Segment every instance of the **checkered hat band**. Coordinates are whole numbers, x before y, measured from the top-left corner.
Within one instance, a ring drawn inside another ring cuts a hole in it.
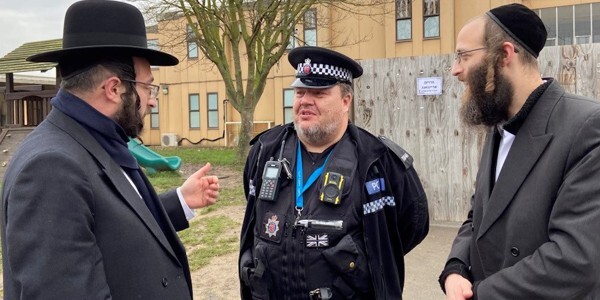
[[[311,70],[310,74],[329,76],[333,77],[338,80],[343,81],[352,82],[352,73],[347,69],[335,66],[324,64],[311,64]],[[305,63],[299,63],[297,69],[297,75],[305,76],[308,75],[304,73],[303,70]]]

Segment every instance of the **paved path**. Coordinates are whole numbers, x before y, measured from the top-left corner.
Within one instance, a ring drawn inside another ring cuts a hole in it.
[[[403,297],[406,300],[428,300],[445,299],[445,296],[441,290],[438,281],[438,277],[445,263],[453,240],[457,233],[459,224],[433,224],[430,228],[429,234],[421,244],[414,249],[405,257],[406,265],[406,272],[405,287]]]

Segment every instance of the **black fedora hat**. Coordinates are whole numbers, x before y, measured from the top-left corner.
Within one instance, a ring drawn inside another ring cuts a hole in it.
[[[151,65],[160,66],[171,66],[179,63],[178,59],[170,54],[147,48],[146,29],[144,19],[141,13],[135,6],[122,2],[106,0],[83,0],[70,5],[65,15],[63,35],[63,49],[32,55],[26,59],[32,62],[51,62],[66,63],[80,59],[92,61],[94,57],[98,60],[110,56],[134,56],[147,59]]]

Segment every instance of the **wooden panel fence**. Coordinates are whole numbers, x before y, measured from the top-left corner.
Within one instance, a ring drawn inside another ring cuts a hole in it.
[[[464,126],[461,122],[458,113],[464,86],[449,73],[455,56],[448,55],[366,60],[360,61],[365,74],[355,82],[354,119],[356,124],[377,135],[384,135],[398,143],[414,157],[415,165],[428,196],[432,221],[463,221],[468,213],[485,132]],[[595,44],[549,47],[543,50],[539,58],[540,71],[544,77],[552,77],[559,81],[567,91],[597,99],[600,95],[600,45]],[[442,96],[417,96],[417,78],[442,77]]]

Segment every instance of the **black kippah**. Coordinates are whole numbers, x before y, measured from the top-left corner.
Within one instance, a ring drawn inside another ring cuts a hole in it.
[[[490,10],[486,14],[496,23],[512,38],[526,49],[530,53],[537,58],[545,45],[547,34],[545,26],[537,14],[525,6],[517,3],[498,7]]]

